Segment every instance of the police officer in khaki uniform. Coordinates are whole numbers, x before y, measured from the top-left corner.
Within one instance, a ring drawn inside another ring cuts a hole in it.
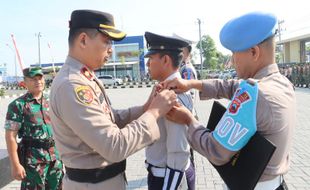
[[[186,127],[180,124],[167,120],[164,116],[157,121],[160,129],[160,139],[146,148],[146,162],[148,173],[148,190],[169,189],[187,189],[191,190],[195,189],[195,173],[193,164],[190,161],[190,148],[186,136]],[[179,71],[178,71],[182,56],[182,48],[188,46],[187,42],[176,38],[155,34],[150,32],[146,32],[145,35],[148,47],[148,51],[145,56],[145,57],[149,58],[147,64],[151,78],[159,81],[170,80],[174,78],[181,78]],[[193,102],[190,92],[178,94],[178,101],[192,112],[193,109]],[[189,177],[186,179],[187,173]]]
[[[169,113],[170,119],[182,123],[189,124],[188,139],[192,147],[207,158],[215,165],[222,165],[228,162],[248,141],[256,131],[272,142],[276,146],[276,150],[256,186],[254,190],[273,190],[288,189],[282,177],[288,170],[290,159],[290,150],[292,142],[293,131],[295,127],[296,119],[296,106],[295,95],[293,87],[289,80],[279,73],[279,69],[275,61],[275,46],[274,37],[277,24],[277,20],[275,16],[271,14],[258,12],[252,12],[231,20],[222,29],[220,35],[221,42],[223,46],[232,51],[233,63],[236,69],[238,75],[242,80],[222,80],[214,79],[198,81],[199,80],[184,80],[176,79],[165,83],[163,87],[174,88],[176,92],[182,92],[192,88],[199,89],[201,99],[222,98],[232,99],[226,112],[217,126],[214,132],[208,132],[187,110],[182,107],[175,107],[174,111]]]
[[[125,189],[125,160],[128,156],[149,145],[159,138],[159,130],[156,120],[167,113],[176,103],[176,94],[172,91],[167,90],[155,94],[155,89],[147,102],[142,106],[133,107],[125,110],[114,110],[111,106],[102,83],[95,77],[94,70],[99,68],[107,62],[112,52],[111,45],[111,40],[121,40],[125,37],[125,33],[115,29],[112,15],[103,12],[90,10],[77,10],[72,12],[70,23],[69,42],[69,54],[65,63],[55,78],[52,85],[50,96],[50,113],[55,136],[55,140],[66,169],[66,174],[63,181],[64,189],[93,189],[120,190]]]

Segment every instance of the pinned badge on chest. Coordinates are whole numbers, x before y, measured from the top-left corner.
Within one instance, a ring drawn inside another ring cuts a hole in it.
[[[101,92],[99,98],[100,103],[101,105],[104,101],[104,96]]]

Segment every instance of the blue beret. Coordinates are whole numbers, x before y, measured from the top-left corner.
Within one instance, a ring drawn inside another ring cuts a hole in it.
[[[269,37],[276,33],[277,19],[273,14],[260,12],[252,12],[247,14],[246,14],[231,20],[226,23],[221,30],[220,35],[220,40],[222,45],[233,52],[237,52],[244,51],[260,43]]]
[[[164,36],[156,34],[149,32],[145,32],[145,38],[147,42],[148,51],[145,55],[145,57],[148,57],[149,55],[165,51],[173,52],[177,52],[178,53],[182,52],[182,48],[189,46],[189,43],[181,39],[172,37]]]

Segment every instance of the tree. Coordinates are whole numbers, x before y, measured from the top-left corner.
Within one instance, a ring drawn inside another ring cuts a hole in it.
[[[202,46],[202,54],[205,60],[203,61],[204,68],[211,69],[218,69],[222,70],[228,66],[224,65],[227,63],[230,58],[230,55],[225,55],[217,50],[215,46],[214,40],[208,35],[204,35],[202,38],[201,42]],[[199,41],[196,47],[199,49],[200,48],[200,44]]]
[[[282,58],[282,54],[278,52],[277,51],[275,55],[276,63],[281,63],[283,59]]]
[[[218,61],[217,69],[224,70],[222,69],[227,68],[227,65],[226,65],[228,62],[231,56],[229,55],[225,55],[222,53],[218,51],[217,53]]]
[[[215,46],[214,40],[208,35],[203,35],[201,41],[202,50],[202,54],[204,58],[203,64],[204,68],[213,69],[215,69],[217,65],[218,61],[217,54],[217,50]],[[196,47],[199,49],[200,49],[200,43],[198,43]]]

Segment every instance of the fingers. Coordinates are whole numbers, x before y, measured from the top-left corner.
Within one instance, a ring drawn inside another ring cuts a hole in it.
[[[156,85],[155,85],[152,90],[151,95],[150,93],[150,98],[152,98],[156,96],[157,92]]]
[[[24,179],[26,176],[26,171],[24,169],[22,172],[21,178]]]
[[[178,103],[178,99],[176,97],[175,99],[169,100],[168,101],[168,105],[171,106],[171,109],[174,105],[175,107]]]
[[[173,121],[174,121],[174,117],[173,116],[175,113],[176,109],[174,108],[177,106],[173,106],[171,109],[165,116],[168,120]]]
[[[172,91],[165,89],[163,90],[162,91],[164,96],[169,98],[169,102],[168,100],[169,105],[171,104],[175,105],[176,104],[178,100],[177,99],[177,95]]]
[[[176,89],[176,85],[175,84],[177,80],[176,77],[175,79],[164,81],[160,83],[163,88],[166,89],[173,90],[171,89]]]
[[[24,179],[26,177],[26,173],[25,169],[21,166],[15,171],[14,170],[12,174],[14,179],[19,180],[19,181]]]
[[[160,84],[156,84],[154,88],[155,88],[155,96],[159,93],[164,89],[162,85]]]
[[[159,83],[155,85],[156,89],[159,91],[161,91],[163,89],[163,85],[160,83]]]
[[[17,181],[22,181],[20,180],[24,179],[25,176],[21,173],[22,174],[18,174],[14,176],[14,179],[19,180]]]
[[[164,89],[166,89],[167,84],[166,83],[170,80],[166,81],[163,81],[159,83],[162,87]]]
[[[166,115],[167,116],[165,116],[168,120],[173,121],[172,114],[170,110]]]
[[[177,98],[177,103],[174,107],[174,109],[181,107],[182,107],[182,105],[178,100]]]

